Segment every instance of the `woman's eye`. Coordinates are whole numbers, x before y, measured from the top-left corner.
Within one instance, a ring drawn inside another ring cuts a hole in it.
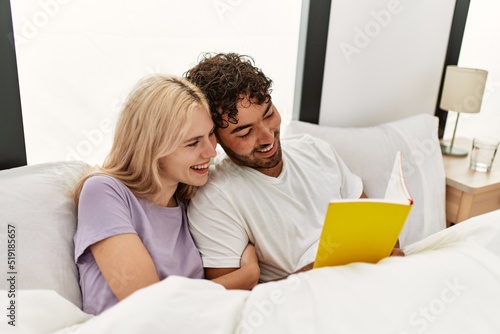
[[[188,147],[192,147],[196,146],[199,142],[200,141],[196,141],[187,145]]]

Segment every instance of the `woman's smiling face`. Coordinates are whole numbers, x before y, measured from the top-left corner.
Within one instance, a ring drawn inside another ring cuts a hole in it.
[[[165,181],[170,185],[175,187],[180,183],[196,186],[203,186],[208,180],[208,166],[210,161],[216,154],[216,139],[214,133],[214,124],[208,112],[204,107],[200,106],[195,112],[193,119],[186,132],[187,134],[177,149],[167,156],[160,159],[160,166],[163,172],[162,174]]]

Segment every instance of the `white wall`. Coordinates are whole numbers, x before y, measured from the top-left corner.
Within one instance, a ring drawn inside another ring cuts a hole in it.
[[[301,0],[181,0],[107,0],[24,0],[11,2],[15,36],[28,164],[50,161],[79,159],[92,164],[102,163],[110,147],[115,120],[127,92],[140,77],[155,72],[164,72],[180,75],[196,63],[200,53],[207,51],[244,53],[253,56],[265,73],[274,80],[273,99],[286,121],[292,117],[300,20]]]
[[[368,126],[399,119],[419,113],[434,114],[443,66],[445,59],[455,0],[370,0],[334,0],[332,1],[320,116],[320,124],[336,126]]]
[[[500,141],[500,21],[498,17],[500,10],[500,2],[496,0],[471,0],[458,66],[483,69],[488,71],[488,79],[486,84],[480,114],[461,114],[458,125],[456,136],[460,137],[471,138],[475,136],[484,136],[495,137]],[[457,114],[449,111],[444,136],[445,140],[451,138]]]
[[[273,99],[283,116],[284,128],[292,117],[292,104],[297,102],[295,72],[301,70],[301,50],[298,44],[301,12],[308,9],[309,0],[255,0],[251,2],[240,0],[155,0],[131,1],[109,0],[105,2],[94,0],[11,0],[15,33],[28,160],[29,164],[58,160],[81,159],[93,164],[102,162],[109,149],[115,119],[127,92],[141,76],[158,71],[180,75],[196,62],[198,55],[204,51],[233,51],[250,54],[274,81]],[[437,63],[444,61],[445,36],[451,17],[451,0],[434,1],[430,0],[333,0],[328,51],[320,123],[341,126],[360,126],[380,123],[418,112],[434,113],[438,82],[436,71]],[[487,69],[489,76],[481,113],[461,116],[457,136],[471,137],[483,133],[498,137],[500,125],[500,42],[500,21],[496,18],[500,4],[497,0],[472,0],[459,65]],[[444,138],[450,137],[455,114],[450,112]],[[364,44],[358,29],[373,29]],[[425,24],[418,29],[410,28],[409,23],[417,24],[423,20]],[[359,53],[349,53],[347,44],[357,48]],[[384,20],[384,10],[392,14]],[[304,30],[307,22],[301,22]]]

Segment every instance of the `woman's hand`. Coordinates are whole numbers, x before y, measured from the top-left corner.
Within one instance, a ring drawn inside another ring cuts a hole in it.
[[[240,268],[205,268],[206,277],[217,283],[222,284],[227,289],[239,289],[250,290],[257,285],[260,275],[260,270],[255,248],[253,244],[249,243],[245,248],[241,256],[240,263]]]
[[[258,258],[256,252],[255,246],[253,244],[249,243],[244,250],[241,257],[240,264],[241,265],[240,269],[244,271],[247,276],[247,279],[250,283],[250,289],[252,289],[256,284],[257,286],[260,275],[260,268],[258,262]]]
[[[255,248],[253,244],[249,243],[244,250],[242,254],[240,262],[241,268],[245,266],[252,265],[257,265],[258,268],[258,260]],[[260,275],[260,271],[259,269],[259,273]]]

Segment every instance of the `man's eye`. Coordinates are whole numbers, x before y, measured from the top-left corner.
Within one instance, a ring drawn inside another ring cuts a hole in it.
[[[243,138],[244,138],[250,135],[251,131],[251,129],[245,134],[238,137]]]
[[[270,112],[267,116],[266,114],[265,119],[271,118],[274,114],[274,111]]]

